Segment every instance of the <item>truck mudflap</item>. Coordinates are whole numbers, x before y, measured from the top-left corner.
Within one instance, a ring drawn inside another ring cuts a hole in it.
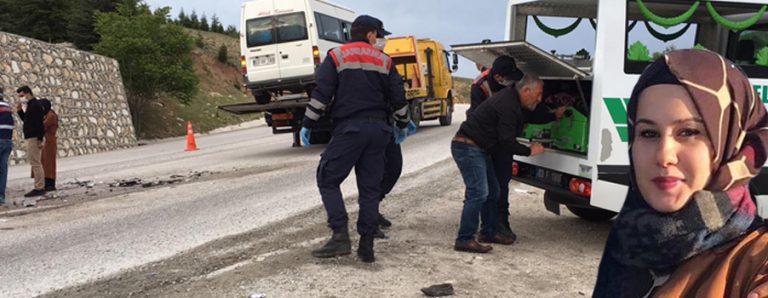
[[[242,114],[246,114],[262,112],[267,112],[276,110],[280,110],[300,108],[304,109],[309,102],[311,100],[304,95],[294,95],[296,96],[285,98],[280,98],[276,101],[271,102],[267,104],[260,104],[255,102],[249,103],[234,104],[218,106],[219,109],[232,113],[241,115]]]
[[[525,41],[503,41],[500,42],[452,45],[451,47],[454,52],[474,62],[490,68],[493,62],[497,57],[505,55],[510,56],[514,58],[519,69],[526,73],[533,73],[538,75],[543,78],[590,78],[589,74],[578,67],[551,54]]]

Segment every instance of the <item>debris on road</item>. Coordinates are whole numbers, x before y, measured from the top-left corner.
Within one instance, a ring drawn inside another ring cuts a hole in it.
[[[266,298],[268,297],[264,294],[260,293],[255,293],[250,296],[250,298]]]
[[[138,178],[132,178],[134,179],[118,180],[117,182],[110,184],[110,187],[128,187],[137,185],[141,184],[142,180]]]
[[[450,296],[454,294],[454,290],[451,283],[445,283],[443,284],[439,284],[430,286],[426,288],[422,288],[421,291],[427,296],[431,297],[435,297]]]
[[[22,207],[35,207],[37,202],[37,199],[35,198],[23,198],[21,202]]]
[[[64,187],[62,188],[67,189],[77,187],[81,187],[92,188],[96,185],[93,181],[87,180],[82,181],[75,179],[76,180],[72,182],[68,182],[64,183]]]
[[[156,179],[152,181],[144,181],[139,178],[135,178],[123,180],[119,180],[114,183],[110,184],[110,187],[130,187],[139,185],[143,188],[155,187],[157,186],[170,185],[179,183],[192,181],[196,179],[214,174],[213,172],[207,171],[197,172],[199,171],[193,171],[187,175],[183,175],[175,174],[171,175],[166,179],[162,178]]]
[[[8,204],[4,206],[0,205],[0,209],[8,210],[17,208],[30,207],[50,207],[53,205],[69,202],[81,202],[131,193],[141,191],[143,189],[161,186],[166,186],[205,180],[212,179],[222,172],[204,171],[191,171],[186,174],[174,174],[163,177],[128,177],[125,179],[113,180],[112,182],[73,179],[62,183],[60,187],[54,192],[49,192],[45,195],[37,198],[33,201],[28,200],[24,201],[21,197],[24,191],[20,189],[11,192],[11,197],[19,196],[18,200],[10,200]]]
[[[174,179],[160,180],[144,183],[142,185],[143,188],[153,187],[157,186],[174,184],[179,183],[183,181],[183,179],[179,179],[178,178]]]

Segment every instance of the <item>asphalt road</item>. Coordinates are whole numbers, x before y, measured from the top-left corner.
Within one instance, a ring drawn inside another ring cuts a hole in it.
[[[183,175],[193,171],[210,171],[217,174],[199,181],[110,196],[45,211],[16,216],[0,213],[0,259],[4,265],[0,275],[0,297],[29,297],[103,278],[140,265],[169,258],[214,240],[250,231],[317,207],[321,204],[314,177],[322,146],[307,148],[291,148],[291,135],[272,135],[270,128],[262,127],[198,136],[197,143],[200,151],[184,152],[186,140],[182,138],[162,141],[131,149],[59,160],[59,185],[77,180],[104,183],[121,179],[149,179],[172,175]],[[466,106],[457,106],[452,126],[440,127],[436,121],[424,122],[419,132],[404,143],[404,177],[450,158],[449,142],[464,117]],[[21,192],[32,185],[27,165],[10,168],[9,188]],[[345,196],[356,195],[353,173],[342,187]]]

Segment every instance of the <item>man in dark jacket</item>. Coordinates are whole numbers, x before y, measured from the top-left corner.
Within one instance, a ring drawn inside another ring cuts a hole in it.
[[[340,186],[354,166],[356,174],[360,205],[357,229],[361,236],[357,253],[361,261],[368,263],[374,262],[373,240],[378,228],[379,202],[382,193],[381,186],[384,169],[384,156],[386,146],[393,137],[398,144],[407,137],[408,111],[401,79],[389,56],[383,53],[384,37],[390,33],[384,30],[382,21],[364,14],[353,21],[351,30],[352,42],[331,50],[316,72],[317,87],[313,90],[300,133],[304,145],[308,145],[310,130],[324,113],[329,113],[334,125],[331,140],[322,155],[317,171],[317,182],[328,217],[328,223],[333,232],[331,239],[322,247],[312,252],[314,257],[325,258],[349,254],[351,250],[348,228],[348,217],[344,204]],[[389,122],[393,117],[397,126],[392,127]]]
[[[23,133],[26,144],[26,153],[28,161],[32,169],[32,175],[34,179],[34,189],[24,195],[26,197],[33,197],[45,194],[44,185],[44,173],[41,161],[42,144],[44,133],[43,119],[45,111],[40,101],[34,97],[31,89],[27,86],[22,86],[16,90],[19,100],[16,105],[17,114],[23,122]],[[26,103],[26,110],[23,109],[23,103]]]
[[[471,87],[471,104],[467,114],[475,109],[489,97],[507,87],[512,85],[524,75],[517,67],[515,60],[508,56],[500,56],[494,60],[492,68],[483,72],[473,83]],[[516,236],[510,227],[509,218],[509,185],[512,175],[513,154],[504,150],[494,150],[490,152],[494,164],[494,168],[499,187],[498,202],[498,231],[516,240]],[[562,117],[566,110],[566,106],[559,107],[551,111],[545,104],[537,105],[534,111],[523,110],[524,123],[544,124],[554,121]]]
[[[529,147],[519,143],[516,138],[522,131],[524,122],[523,109],[534,110],[540,101],[543,91],[543,81],[534,75],[526,74],[515,84],[515,88],[506,88],[490,97],[469,114],[467,119],[461,126],[451,144],[452,155],[462,175],[466,187],[464,204],[454,250],[478,253],[487,253],[493,248],[479,244],[475,239],[480,219],[483,219],[478,242],[510,245],[516,240],[510,236],[497,231],[497,199],[499,187],[490,153],[494,150],[502,150],[514,155],[533,156],[544,152],[544,147],[538,143],[532,143]]]

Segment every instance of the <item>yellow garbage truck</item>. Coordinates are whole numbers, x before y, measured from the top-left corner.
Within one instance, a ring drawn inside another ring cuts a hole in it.
[[[457,55],[446,50],[440,42],[428,38],[418,39],[412,36],[388,38],[384,52],[390,56],[398,72],[403,79],[406,97],[409,102],[412,121],[418,126],[421,121],[432,120],[438,120],[441,126],[450,125],[452,120],[453,106],[453,82],[451,73],[458,69],[457,62]]]

